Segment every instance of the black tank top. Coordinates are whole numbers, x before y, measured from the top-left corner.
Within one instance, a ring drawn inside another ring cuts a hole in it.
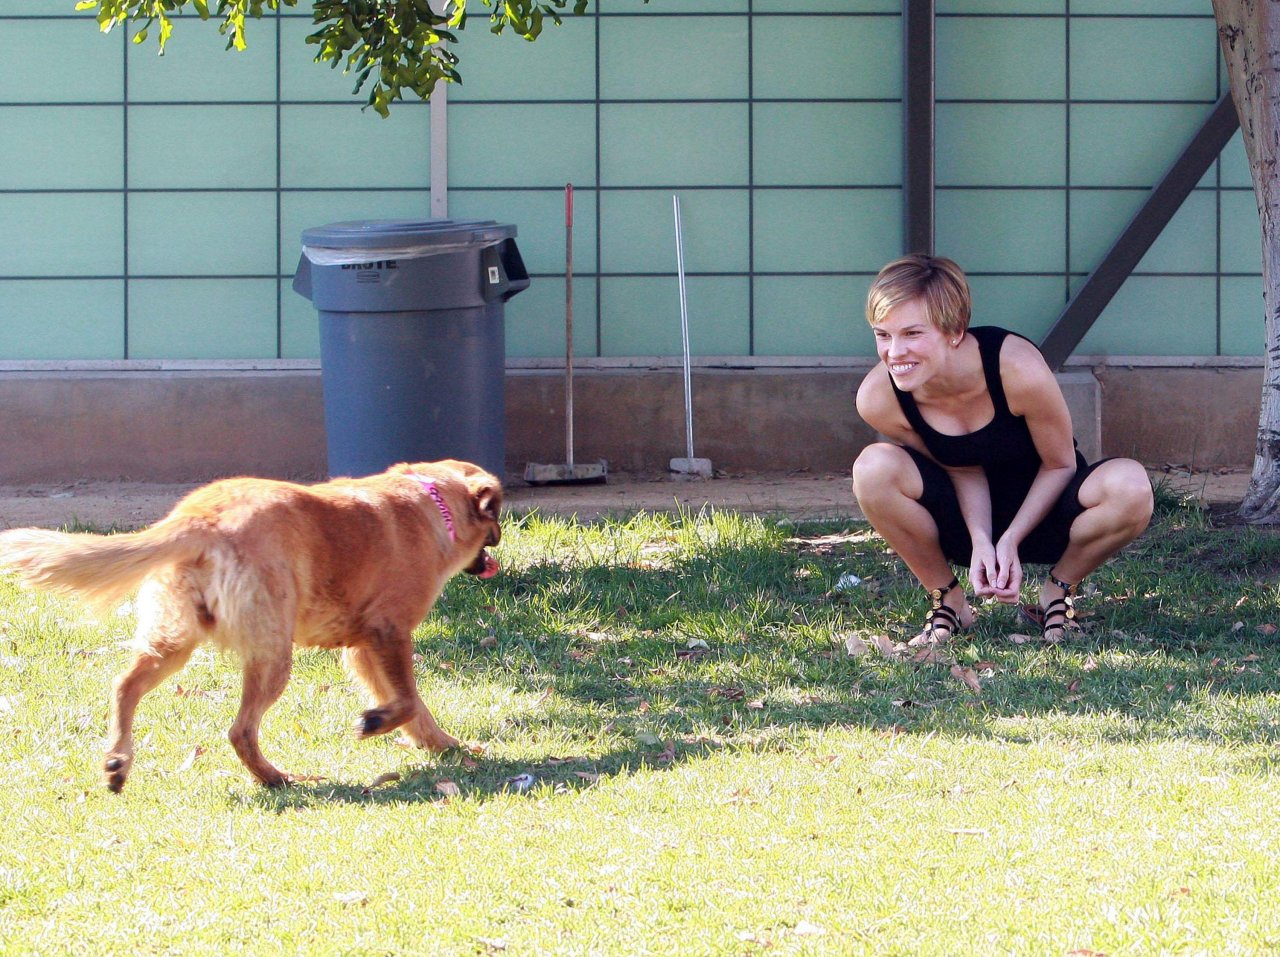
[[[994,417],[988,424],[970,433],[959,435],[941,433],[926,424],[911,393],[902,391],[889,378],[903,413],[933,458],[944,467],[983,467],[994,495],[1015,495],[1019,502],[1039,471],[1041,461],[1024,418],[1013,414],[1008,406],[1000,375],[1000,351],[1006,336],[1019,334],[997,327],[971,327],[968,332],[978,343],[986,384],[994,409]],[[1086,464],[1077,449],[1077,467]]]

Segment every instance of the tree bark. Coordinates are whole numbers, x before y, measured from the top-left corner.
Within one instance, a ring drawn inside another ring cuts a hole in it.
[[[1251,172],[1261,229],[1264,316],[1265,322],[1265,364],[1258,437],[1251,481],[1240,509],[1240,516],[1252,524],[1280,523],[1280,167],[1280,28],[1280,3],[1275,0],[1212,0],[1218,33]]]

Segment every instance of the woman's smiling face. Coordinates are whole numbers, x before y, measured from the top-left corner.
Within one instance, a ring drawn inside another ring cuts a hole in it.
[[[883,321],[873,328],[879,358],[884,362],[899,390],[910,391],[919,386],[930,377],[949,350],[950,344],[945,335],[929,321],[922,301],[918,298],[903,302],[891,309]]]

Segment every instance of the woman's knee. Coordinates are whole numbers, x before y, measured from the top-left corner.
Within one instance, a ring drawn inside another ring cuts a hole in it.
[[[1106,464],[1097,476],[1100,480],[1098,488],[1094,492],[1098,505],[1105,506],[1116,515],[1117,520],[1133,526],[1139,531],[1146,527],[1151,517],[1154,505],[1153,491],[1149,477],[1144,467],[1138,462],[1128,459],[1118,459]]]
[[[874,500],[881,496],[905,494],[904,485],[909,484],[913,476],[919,485],[918,472],[909,454],[901,447],[887,443],[875,443],[865,447],[856,459],[852,472],[854,493],[860,503]]]

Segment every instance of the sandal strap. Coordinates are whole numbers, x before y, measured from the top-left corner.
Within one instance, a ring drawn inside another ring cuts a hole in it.
[[[1048,580],[1056,586],[1064,590],[1067,596],[1071,597],[1075,595],[1080,583],[1069,583],[1060,579],[1055,574],[1052,568],[1047,575]]]
[[[935,609],[947,607],[942,603],[942,598],[953,589],[959,586],[959,578],[954,576],[950,583],[943,587],[930,590],[930,594],[933,603],[932,608]]]
[[[937,639],[940,628],[945,630],[945,637],[949,638],[961,630],[961,624],[958,614],[948,606],[939,603],[932,608],[926,622],[924,630]]]
[[[1065,597],[1052,600],[1043,610],[1043,616],[1041,624],[1042,637],[1053,628],[1064,632],[1076,617],[1076,613],[1072,596],[1068,593]]]

